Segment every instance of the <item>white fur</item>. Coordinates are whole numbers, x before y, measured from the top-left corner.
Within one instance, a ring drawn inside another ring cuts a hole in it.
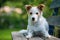
[[[28,11],[28,21],[27,30],[23,30],[19,32],[22,33],[27,33],[29,35],[26,35],[26,38],[30,38],[34,35],[31,33],[38,31],[39,31],[43,34],[44,34],[45,37],[50,37],[49,33],[48,32],[49,28],[48,24],[46,20],[43,16],[43,12],[41,11],[36,7],[33,7]],[[32,21],[32,17],[36,18],[35,19],[35,21]],[[36,13],[37,11],[39,15],[36,15]],[[32,15],[29,14],[31,11],[32,13]]]

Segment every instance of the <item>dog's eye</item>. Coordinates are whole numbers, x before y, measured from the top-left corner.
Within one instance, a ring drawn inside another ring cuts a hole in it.
[[[29,14],[32,15],[32,12]]]
[[[37,13],[36,13],[37,15],[39,14]]]

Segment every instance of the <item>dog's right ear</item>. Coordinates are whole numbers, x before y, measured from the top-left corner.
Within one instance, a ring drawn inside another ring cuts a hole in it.
[[[25,5],[26,10],[29,11],[30,10],[32,6],[30,5]]]
[[[38,7],[38,9],[42,11],[45,6],[44,4],[40,4]]]

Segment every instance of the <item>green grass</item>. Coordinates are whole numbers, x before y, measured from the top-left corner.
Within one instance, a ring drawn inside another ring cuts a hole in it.
[[[0,30],[0,40],[12,40],[11,33],[13,31],[18,31],[20,29],[3,29],[5,30]]]

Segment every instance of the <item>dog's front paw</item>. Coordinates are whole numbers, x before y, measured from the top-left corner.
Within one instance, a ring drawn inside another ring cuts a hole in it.
[[[51,35],[50,35],[46,38],[51,38]]]
[[[46,38],[50,39],[51,37],[51,35],[50,35]]]
[[[26,38],[31,38],[32,36],[31,35],[27,35]]]

